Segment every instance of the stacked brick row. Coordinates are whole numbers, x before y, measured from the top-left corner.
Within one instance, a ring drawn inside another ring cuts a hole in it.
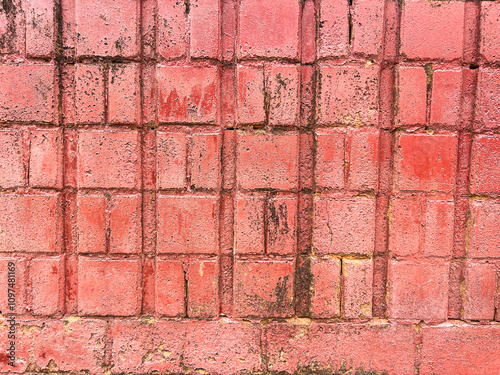
[[[498,46],[500,6],[497,2],[357,0],[100,0],[8,0],[0,8],[0,284],[7,296],[7,263],[16,262],[16,296],[20,327],[17,345],[18,372],[87,370],[91,373],[189,372],[199,369],[214,373],[360,368],[399,374],[494,372],[500,365],[492,353],[499,349],[500,269],[499,199],[500,153],[500,79]],[[0,311],[7,311],[7,298],[0,298]],[[7,330],[0,340],[7,349]],[[0,371],[13,370],[2,361]]]

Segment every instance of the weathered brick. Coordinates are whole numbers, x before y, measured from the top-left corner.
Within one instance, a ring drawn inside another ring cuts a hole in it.
[[[485,60],[492,62],[498,62],[500,59],[499,45],[498,39],[496,36],[500,34],[500,25],[498,21],[500,17],[500,5],[495,2],[487,2],[481,5],[481,29],[480,33],[481,37],[481,53]]]
[[[156,138],[156,144],[157,162],[156,166],[157,170],[157,175],[156,179],[158,188],[162,189],[167,188],[182,188],[186,186],[187,150],[187,137],[185,133],[172,133],[158,132]]]
[[[219,55],[221,39],[220,12],[221,9],[220,0],[193,0],[190,3],[190,13],[189,11],[191,37],[190,42],[190,56],[198,58],[212,58],[217,59]]]
[[[55,49],[54,42],[55,29],[54,22],[54,4],[52,0],[30,0],[26,2],[26,52],[29,56],[40,57],[49,57],[53,55]]]
[[[299,110],[300,102],[299,98],[300,80],[298,67],[293,65],[285,66],[272,66],[267,69],[265,73],[266,77],[266,89],[269,94],[269,123],[272,125],[297,125],[299,118]]]
[[[472,142],[471,161],[470,184],[470,191],[475,194],[495,194],[500,193],[500,136],[493,134],[475,135]]]
[[[398,87],[396,113],[396,123],[403,125],[407,125],[426,124],[427,89],[427,76],[423,67],[405,66],[398,67]]]
[[[472,258],[496,258],[500,257],[500,248],[498,245],[500,242],[500,232],[498,229],[500,221],[500,202],[493,200],[481,200],[479,199],[470,201],[470,217],[468,230],[470,231],[470,243],[468,247],[468,255]]]
[[[18,130],[13,129],[11,130],[4,130],[0,131],[0,186],[3,188],[8,188],[22,186],[25,184],[25,175],[24,148],[23,132]]]
[[[77,195],[77,216],[78,238],[78,251],[81,253],[101,253],[106,252],[106,220],[105,216],[106,208],[106,199],[104,195],[100,194],[94,194],[90,195]]]
[[[188,294],[187,303],[187,312],[189,317],[204,318],[217,317],[219,314],[219,286],[218,282],[219,278],[219,265],[217,261],[209,260],[201,260],[190,263],[187,273],[187,290]]]
[[[465,284],[464,307],[463,315],[465,319],[476,320],[493,320],[495,315],[495,294],[497,291],[497,276],[500,272],[498,268],[495,264],[487,263],[482,263],[474,261],[467,261],[465,271]]]
[[[475,117],[474,130],[479,131],[484,130],[495,129],[499,127],[500,123],[500,69],[495,69],[481,68],[479,72],[477,87],[477,104],[475,107],[476,116]]]
[[[75,72],[76,81],[75,88],[75,99],[76,119],[79,124],[89,124],[93,123],[98,124],[103,122],[105,112],[104,105],[105,101],[104,94],[104,86],[103,69],[101,66],[95,65],[77,64]]]
[[[342,317],[349,319],[357,319],[355,318],[366,319],[371,318],[372,314],[372,295],[373,273],[373,261],[370,259],[342,259],[343,293],[343,308]]]
[[[142,248],[142,232],[141,197],[138,193],[133,195],[116,195],[111,198],[110,207],[110,212],[109,225],[110,229],[109,242],[110,240],[109,251],[112,253],[140,253]]]
[[[108,79],[108,111],[109,123],[114,124],[138,124],[140,121],[140,111],[139,66],[135,64],[113,64],[110,68]]]
[[[369,56],[377,56],[381,53],[383,42],[384,20],[384,0],[354,0],[352,3],[352,52]],[[344,30],[342,34],[346,32]]]
[[[63,186],[63,142],[62,131],[59,129],[38,129],[31,131],[29,167],[29,182],[30,186],[37,187],[54,188],[61,189]]]
[[[166,59],[172,59],[182,57],[186,55],[188,47],[188,43],[186,9],[186,3],[174,0],[157,1],[157,52]]]
[[[216,189],[220,186],[221,180],[220,162],[221,148],[221,138],[219,133],[194,133],[192,139],[192,149],[191,154],[192,158],[191,165],[191,185],[197,188],[212,189]]]
[[[325,0],[320,2],[320,23],[318,43],[318,57],[342,57],[347,55],[349,51],[349,3],[341,0]]]
[[[430,122],[433,124],[441,124],[453,126],[457,126],[459,120],[460,104],[462,84],[462,71],[458,70],[436,70],[433,72],[432,85],[432,97],[430,117]]]
[[[264,110],[265,103],[264,80],[264,70],[260,67],[254,67],[238,66],[236,75],[237,77],[237,104],[238,122],[242,124],[259,124],[264,122],[266,118],[265,108]]]
[[[297,217],[297,201],[296,197],[290,196],[278,196],[269,199],[267,207],[267,227],[268,231],[267,236],[267,253],[275,255],[293,255],[296,253]]]
[[[155,304],[157,313],[163,316],[173,317],[180,316],[185,316],[185,279],[182,261],[172,260],[156,259],[156,302]]]
[[[341,300],[341,260],[334,258],[321,259],[319,258],[311,258],[311,297],[310,310],[312,318],[332,318],[340,316]]]
[[[32,260],[29,267],[31,288],[31,308],[34,314],[39,315],[51,315],[62,312],[63,306],[64,276],[64,265],[62,257],[53,257],[49,258],[40,258]]]
[[[265,228],[264,224],[265,204],[265,197],[261,195],[238,195],[235,200],[234,227],[234,250],[235,254],[264,254],[265,248]]]

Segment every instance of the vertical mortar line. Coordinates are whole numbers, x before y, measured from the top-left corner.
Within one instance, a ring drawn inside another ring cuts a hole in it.
[[[454,190],[454,219],[453,250],[450,268],[449,283],[448,319],[461,319],[463,308],[463,297],[461,293],[461,288],[464,281],[465,261],[467,256],[466,243],[468,214],[469,182],[474,111],[477,87],[478,71],[474,67],[478,66],[479,59],[480,27],[480,8],[481,4],[479,0],[465,2],[463,58],[462,65],[462,82],[457,152],[457,161],[456,178]]]
[[[390,197],[392,193],[392,185],[393,163],[392,157],[394,146],[394,99],[395,69],[398,63],[401,8],[399,0],[386,0],[384,12],[384,28],[379,79],[379,152],[378,159],[379,163],[378,180],[376,192],[375,237],[373,260],[374,265],[373,278],[372,316],[383,318],[387,318],[387,286],[389,254],[389,219]]]

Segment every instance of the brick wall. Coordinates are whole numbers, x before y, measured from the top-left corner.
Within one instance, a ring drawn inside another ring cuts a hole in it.
[[[5,0],[0,3],[0,268],[0,373],[79,372],[94,374],[200,373],[205,374],[263,373],[414,374],[497,374],[500,367],[500,67],[500,3],[491,1],[359,0]],[[10,314],[15,314],[15,340],[11,336]],[[9,363],[13,341],[15,348],[15,368]],[[8,289],[15,298],[15,306],[8,303]]]

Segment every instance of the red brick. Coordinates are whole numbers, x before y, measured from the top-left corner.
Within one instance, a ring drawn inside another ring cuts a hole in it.
[[[59,129],[40,129],[31,131],[30,155],[29,164],[29,182],[31,186],[62,189],[63,185],[63,146],[62,131]]]
[[[24,147],[23,133],[21,131],[13,129],[11,130],[0,130],[0,186],[3,188],[10,188],[25,185],[25,176]]]
[[[293,196],[279,196],[271,198],[268,202],[267,225],[268,232],[267,237],[267,253],[275,255],[293,255],[296,253],[297,235],[297,198]]]
[[[35,259],[31,261],[30,266],[31,300],[31,308],[34,314],[39,315],[52,315],[61,312],[63,307],[64,275],[64,265],[62,257],[50,257],[52,258]]]
[[[457,325],[448,324],[440,326],[422,328],[422,360],[420,370],[420,375],[443,374],[494,374],[500,367],[500,358],[497,354],[500,350],[500,326],[496,325],[485,326],[471,325]]]
[[[430,256],[447,257],[452,256],[453,246],[454,218],[454,205],[453,201],[420,197],[421,196],[406,196],[393,199],[391,202],[391,221],[389,247],[392,254],[398,256],[407,256],[419,254],[426,257]]]
[[[201,260],[190,263],[187,274],[188,285],[187,312],[189,317],[204,318],[217,317],[219,314],[219,289],[218,285],[219,275],[219,265],[217,261],[209,260]]]
[[[500,5],[495,2],[486,2],[481,5],[481,53],[484,58],[485,59],[490,62],[498,62],[500,59],[500,52],[498,39],[496,36],[500,34],[500,24],[498,21],[500,18]]]
[[[389,316],[396,319],[408,319],[423,320],[428,323],[446,320],[448,315],[448,290],[449,264],[441,261],[417,263],[413,261],[402,261],[390,260],[388,269],[389,305]]]
[[[342,259],[343,293],[343,309],[342,316],[347,319],[368,319],[372,317],[372,295],[373,273],[373,261],[370,259]]]
[[[56,105],[54,74],[54,64],[45,64],[22,65],[0,65],[0,101],[0,120],[5,121],[32,121],[49,123],[54,121],[55,117]]]
[[[99,194],[97,195],[77,195],[77,216],[78,238],[78,251],[81,253],[99,253],[106,252],[106,220],[105,216],[106,208],[106,199],[104,195]]]
[[[261,195],[238,195],[236,198],[235,208],[234,231],[234,250],[235,254],[264,254],[265,244],[264,245],[265,237],[264,217],[265,209],[265,197]]]
[[[454,1],[436,4],[423,0],[405,0],[403,7],[401,22],[401,51],[408,59],[437,59],[452,60],[461,58],[463,49],[465,8],[464,2],[458,1]]]
[[[427,87],[427,76],[423,67],[413,67],[403,66],[398,68],[398,87],[396,113],[396,123],[403,125],[426,124]]]
[[[500,242],[500,231],[498,230],[500,221],[500,202],[492,200],[482,200],[478,199],[470,202],[470,218],[469,222],[470,242],[468,249],[468,255],[472,258],[481,258],[500,257],[500,248],[498,245]]]
[[[157,51],[164,59],[172,59],[182,57],[186,55],[188,46],[187,24],[186,13],[186,3],[178,0],[165,0],[157,2]]]
[[[54,13],[53,15],[54,5],[52,0],[31,0],[26,3],[26,52],[29,56],[44,57],[50,57],[54,52],[54,30]]]
[[[27,277],[26,272],[27,267],[26,260],[22,258],[1,256],[0,259],[0,286],[4,293],[4,297],[0,301],[0,309],[5,318],[9,313],[22,314],[26,313],[27,302],[26,299],[26,279]],[[13,310],[10,309],[8,303],[8,289],[14,289],[15,295],[15,306]],[[15,273],[15,279],[9,278],[9,271]],[[1,369],[4,361],[0,361],[0,369]],[[14,280],[14,288],[10,284]]]
[[[352,10],[352,51],[356,54],[361,54],[369,56],[378,56],[382,52],[384,24],[384,0],[354,0]]]
[[[346,150],[349,150],[348,177],[348,185],[351,190],[373,190],[377,187],[378,175],[378,165],[379,151],[378,147],[379,139],[379,131],[375,129],[365,128],[349,129],[346,140]]]
[[[185,316],[185,277],[182,262],[177,260],[169,260],[157,259],[156,262],[156,312],[161,315],[170,317]]]
[[[191,57],[202,58],[212,58],[217,59],[219,56],[221,36],[220,33],[221,29],[220,24],[220,15],[221,7],[220,0],[192,0],[190,3],[190,10],[189,14],[191,30],[190,49],[190,53]]]
[[[484,135],[478,135],[474,136],[472,144],[471,166],[470,183],[470,189],[473,194],[493,194],[500,193],[500,136],[494,134],[490,135],[486,134]]]
[[[497,274],[500,272],[495,264],[487,263],[481,263],[468,260],[465,271],[465,284],[464,307],[463,318],[471,320],[494,320],[495,314],[495,293],[497,289]]]
[[[298,58],[299,50],[299,28],[300,2],[296,0],[291,1],[287,0],[276,0],[273,2],[264,2],[260,0],[242,0],[239,7],[238,54],[238,58],[253,57],[279,57],[295,59]]]
[[[313,235],[314,249],[317,254],[361,254],[368,255],[372,254],[374,247],[375,223],[375,202],[373,198],[364,197],[342,198],[328,197],[324,196],[315,198],[314,219],[314,230]]]
[[[317,186],[324,188],[340,189],[344,187],[345,148],[346,132],[345,128],[334,128],[330,129],[321,129],[317,131],[316,136],[317,145],[316,154],[315,172]]]
[[[252,324],[245,322],[237,321],[221,320],[219,321],[205,321],[191,322],[187,328],[186,344],[184,355],[185,364],[190,368],[195,369],[201,368],[210,373],[215,373],[223,375],[230,375],[238,373],[255,372],[263,371],[263,363],[261,357],[261,330],[258,324]]]
[[[22,11],[22,0],[16,0],[8,3],[6,8],[2,7],[2,12],[0,15],[0,54],[23,54],[25,51],[25,25],[26,17],[25,12]],[[8,6],[10,3],[12,6]]]
[[[298,66],[292,65],[285,66],[271,66],[265,71],[267,91],[269,92],[269,123],[272,125],[297,125],[299,118],[299,107],[300,103],[299,94],[300,83]]]
[[[500,122],[500,70],[486,69],[480,69],[478,78],[477,99],[477,103],[475,107],[476,114],[474,127],[476,131],[495,129],[499,128]]]
[[[218,120],[217,116],[219,100],[219,75],[218,68],[214,66],[207,67],[161,66],[157,69],[157,73],[159,92],[159,101],[158,114],[160,122],[171,123],[214,123]]]
[[[76,23],[77,41],[76,50],[78,55],[103,56],[119,56],[127,58],[136,56],[139,52],[139,30],[138,1],[134,0],[103,0],[98,3],[88,0],[76,0]]]
[[[140,153],[139,134],[135,131],[125,131],[121,132],[105,131],[81,130],[78,136],[78,186],[92,188],[98,187],[103,188],[136,188],[140,187],[139,161]]]
[[[417,332],[413,325],[379,323],[375,322],[368,324],[338,323],[298,323],[294,325],[289,323],[272,322],[267,327],[264,339],[267,343],[268,367],[269,371],[293,373],[299,371],[311,369],[313,373],[324,369],[326,373],[388,373],[402,375],[415,375],[415,363],[417,352]]]
[[[237,140],[237,177],[240,187],[246,189],[263,188],[280,189],[284,190],[297,188],[298,178],[298,138],[297,134],[250,134],[238,133]]]
[[[108,80],[108,109],[109,123],[114,124],[138,124],[140,121],[140,95],[139,82],[140,78],[139,73],[139,66],[135,64],[113,64],[110,68]]]
[[[157,163],[157,177],[156,179],[158,188],[162,189],[171,188],[184,188],[186,185],[186,179],[187,143],[187,137],[185,133],[171,133],[157,132],[156,141]]]
[[[457,159],[457,136],[451,133],[441,134],[420,134],[402,133],[397,140],[397,152],[395,158],[395,182],[398,189],[403,190],[438,191],[447,192],[451,192],[455,186],[456,167]]]
[[[195,253],[214,254],[218,252],[218,199],[213,196],[159,196],[157,205],[158,224],[157,251],[160,253]]]
[[[262,123],[266,120],[266,115],[264,107],[265,96],[264,91],[264,72],[262,68],[239,66],[237,68],[237,104],[238,122],[242,124],[257,124]]]
[[[112,345],[111,349],[112,355],[113,371],[117,372],[136,373],[169,372],[180,373],[183,369],[182,365],[183,351],[186,335],[186,323],[179,321],[154,321],[152,318],[150,321],[134,320],[114,320],[111,327]]]
[[[100,259],[80,257],[78,263],[78,310],[80,315],[124,316],[135,315],[140,312],[140,299],[141,295],[140,286],[140,277],[141,265],[139,260],[133,259],[122,259],[118,260],[106,259]]]
[[[221,147],[221,138],[219,133],[195,133],[193,136],[192,156],[191,177],[191,185],[197,188],[214,189],[220,188],[221,180],[221,167],[220,163]]]
[[[33,359],[39,369],[55,368],[59,371],[88,371],[92,373],[96,373],[103,372],[105,349],[104,344],[105,340],[106,322],[102,320],[84,319],[73,317],[69,317],[64,320],[47,320],[30,323],[38,328],[32,329],[33,335],[33,347],[32,351]]]
[[[142,248],[142,234],[141,197],[140,193],[132,195],[116,195],[111,198],[109,226],[110,226],[110,239],[109,251],[112,253],[140,253]]]
[[[430,121],[433,124],[440,124],[456,126],[458,125],[459,117],[462,81],[462,75],[460,70],[436,70],[433,72],[432,85],[432,97]]]
[[[311,296],[310,309],[311,317],[316,318],[334,318],[340,316],[341,290],[341,260],[334,258],[321,259],[317,258],[311,258]]]
[[[320,10],[318,48],[318,57],[342,57],[347,55],[349,51],[349,3],[341,0],[322,0],[319,9]]]
[[[294,264],[290,261],[252,261],[236,261],[234,271],[234,303],[235,315],[241,317],[247,316],[264,317],[287,317],[293,315],[293,280]]]
[[[318,125],[342,124],[347,125],[363,125],[376,124],[378,121],[378,113],[379,69],[378,65],[374,65],[362,67],[351,66],[337,67],[323,66],[320,66],[320,79],[318,91],[317,106]]]
[[[0,251],[5,252],[60,252],[62,244],[62,209],[59,194],[53,193],[42,195],[20,195],[8,193],[0,194],[0,227],[3,231],[2,240],[0,243]]]
[[[104,85],[103,70],[101,66],[95,65],[91,65],[77,64],[75,73],[76,79],[75,98],[76,118],[77,122],[81,124],[102,123],[104,120]]]

